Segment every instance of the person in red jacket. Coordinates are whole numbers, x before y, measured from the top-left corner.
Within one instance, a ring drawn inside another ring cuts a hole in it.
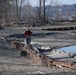
[[[26,38],[26,42],[27,44],[31,44],[31,38],[32,32],[28,29],[27,29],[24,34],[24,35]]]

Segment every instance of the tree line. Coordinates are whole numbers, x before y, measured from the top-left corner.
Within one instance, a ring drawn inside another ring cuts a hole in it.
[[[55,20],[61,21],[59,20],[63,21],[64,20],[63,15],[62,9],[60,7],[60,3],[56,1],[54,3],[53,0],[50,0],[49,5],[48,3],[49,7],[47,8],[45,4],[46,4],[47,0],[38,0],[39,3],[37,7],[36,8],[32,7],[32,6],[29,0],[0,0],[0,25],[3,23],[1,22],[5,23],[10,24],[8,23],[16,22],[17,23],[23,20],[27,20],[27,21],[29,25],[34,23],[35,22],[45,22],[50,20],[49,17],[52,18],[48,15],[51,15],[53,13],[52,9],[54,8],[55,10],[54,16]],[[69,16],[70,15],[69,8],[68,8],[66,12],[67,16]],[[72,20],[76,21],[76,16],[71,17],[75,19]],[[67,21],[69,20],[64,19]],[[54,4],[54,7],[53,6]]]

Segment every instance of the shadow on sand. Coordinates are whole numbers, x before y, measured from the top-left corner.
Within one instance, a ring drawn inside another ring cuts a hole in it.
[[[36,37],[39,36],[43,36],[56,34],[58,33],[35,33],[30,36]],[[8,36],[8,37],[12,37],[15,38],[13,37],[20,38],[25,38],[24,34],[13,34]]]
[[[4,28],[0,26],[0,30],[3,30]]]

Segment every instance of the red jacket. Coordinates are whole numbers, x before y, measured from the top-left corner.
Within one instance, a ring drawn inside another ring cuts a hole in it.
[[[29,30],[27,31],[25,31],[24,36],[29,36],[33,33]]]

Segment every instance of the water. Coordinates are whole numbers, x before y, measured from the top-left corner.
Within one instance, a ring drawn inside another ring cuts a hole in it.
[[[76,53],[76,45],[74,46],[64,47],[57,49],[59,50],[66,51],[64,52],[69,52]]]

